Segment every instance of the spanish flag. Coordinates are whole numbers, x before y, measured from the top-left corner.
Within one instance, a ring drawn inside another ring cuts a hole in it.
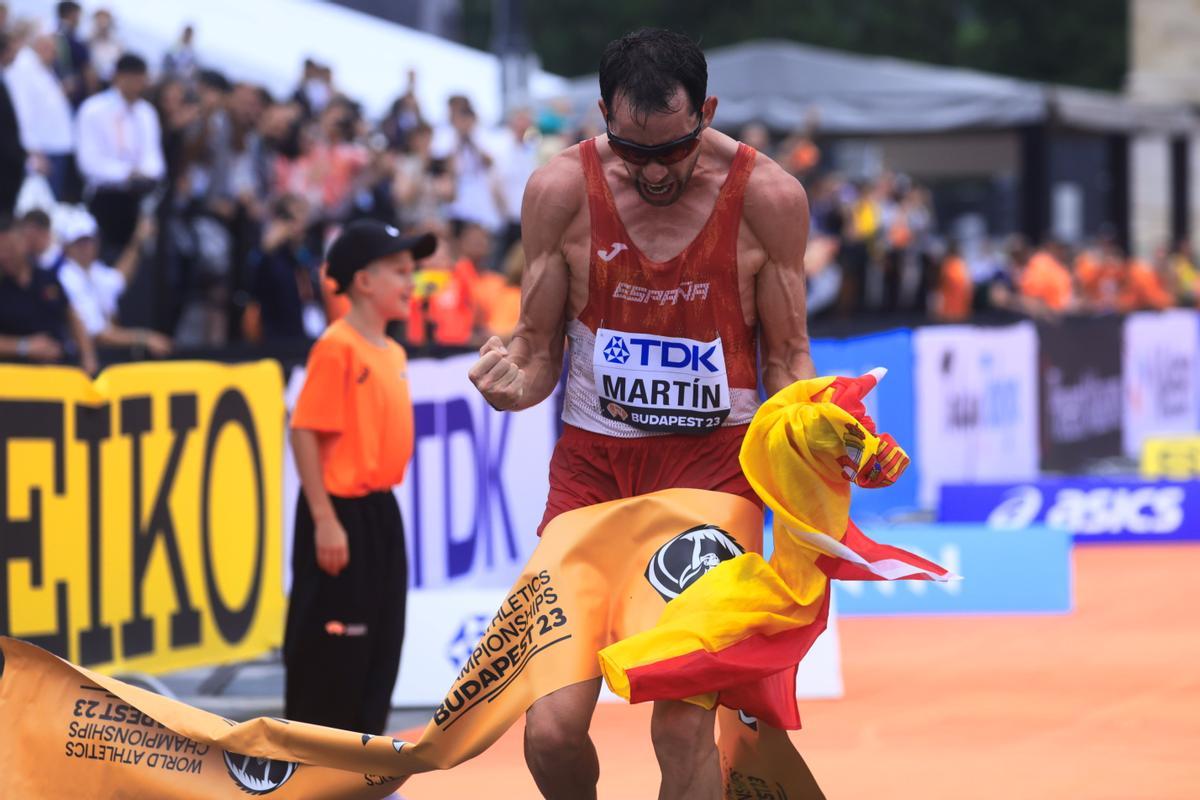
[[[486,750],[539,698],[565,686],[602,675],[614,691],[632,702],[676,698],[708,707],[720,704],[720,753],[727,797],[820,798],[819,788],[785,732],[800,725],[794,694],[795,667],[827,623],[830,578],[947,580],[954,576],[915,555],[870,541],[848,519],[851,481],[878,486],[896,478],[906,459],[887,437],[878,437],[860,402],[878,378],[872,374],[855,380],[824,378],[796,383],[761,407],[747,434],[740,461],[754,488],[775,513],[775,550],[768,563],[761,554],[762,518],[758,507],[740,496],[693,489],[673,489],[567,512],[553,521],[417,742],[407,742],[263,717],[239,724],[68,664],[26,643],[0,638],[5,667],[0,676],[0,764],[0,796],[55,796],[67,786],[86,787],[93,796],[238,798],[268,792],[279,798],[385,797],[412,774],[453,767]]]

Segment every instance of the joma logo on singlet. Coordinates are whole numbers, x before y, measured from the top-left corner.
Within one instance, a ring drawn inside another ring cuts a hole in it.
[[[665,305],[669,304],[673,305],[680,301],[690,301],[708,298],[709,282],[699,283],[684,281],[676,288],[663,290],[652,289],[623,282],[617,284],[612,295],[614,299],[622,299],[637,303]]]

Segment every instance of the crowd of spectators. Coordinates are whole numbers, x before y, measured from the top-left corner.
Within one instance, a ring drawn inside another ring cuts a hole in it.
[[[417,102],[417,73],[409,71],[383,118],[374,119],[340,89],[331,65],[305,60],[291,95],[277,96],[243,76],[227,76],[206,61],[196,31],[187,26],[161,59],[148,64],[108,10],[60,1],[53,25],[11,18],[0,2],[0,204],[0,236],[0,357],[42,361],[72,360],[94,370],[97,348],[139,357],[231,345],[304,345],[343,310],[320,273],[323,249],[342,225],[364,216],[439,235],[440,249],[422,265],[409,322],[393,333],[414,350],[476,346],[489,335],[512,332],[521,300],[520,203],[528,175],[557,151],[599,131],[593,121],[575,121],[567,109],[516,110],[495,130],[482,125],[468,96],[454,96],[433,115]],[[1018,239],[965,254],[939,234],[929,189],[904,176],[885,172],[870,179],[847,178],[826,167],[811,129],[781,138],[754,124],[735,133],[800,177],[809,191],[813,225],[807,256],[810,313],[838,317],[896,312],[947,320],[964,320],[980,309],[998,307],[1038,316],[1196,304],[1198,274],[1186,243],[1148,263],[1126,257],[1109,236],[1073,254],[1051,241],[1035,250]]]
[[[809,130],[784,139],[773,146],[765,127],[750,125],[738,137],[770,155],[805,183],[810,198],[811,228],[807,257],[809,313],[837,317],[902,313],[909,320],[922,317],[939,321],[966,321],[979,312],[997,309],[1047,320],[1067,314],[1123,313],[1180,306],[1197,307],[1200,291],[1196,257],[1188,240],[1158,250],[1150,260],[1125,253],[1112,230],[1102,230],[1090,241],[1072,248],[1049,237],[1035,247],[1017,233],[995,241],[981,240],[966,249],[939,230],[930,190],[907,177],[886,171],[870,180],[853,180],[825,167]]]
[[[304,63],[293,93],[276,97],[257,83],[234,80],[206,63],[194,29],[188,26],[158,64],[150,64],[122,39],[119,23],[108,10],[96,9],[87,22],[79,3],[60,2],[54,27],[10,18],[0,4],[0,118],[10,115],[0,160],[9,192],[0,197],[0,217],[18,216],[0,227],[4,254],[37,267],[33,273],[13,267],[0,291],[18,300],[50,286],[66,298],[63,320],[0,318],[0,356],[89,362],[70,334],[76,321],[94,345],[160,356],[174,349],[214,348],[237,342],[283,344],[311,341],[343,309],[320,273],[323,250],[340,227],[363,216],[438,234],[441,245],[419,274],[412,320],[394,333],[415,349],[476,346],[489,335],[511,333],[519,305],[521,196],[531,171],[571,140],[552,124],[535,125],[531,112],[518,108],[499,129],[484,129],[468,96],[448,97],[444,125],[432,124],[416,99],[417,74],[410,71],[388,113],[376,121],[339,89],[331,66],[310,59]],[[44,336],[59,342],[57,349],[31,345]]]

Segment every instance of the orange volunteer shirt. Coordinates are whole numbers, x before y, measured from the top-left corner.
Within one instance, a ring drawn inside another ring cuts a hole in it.
[[[1044,251],[1038,251],[1031,258],[1020,281],[1020,290],[1025,296],[1042,300],[1051,310],[1064,311],[1070,303],[1073,292],[1072,280],[1069,271],[1052,256]]]
[[[944,320],[964,320],[970,316],[973,298],[973,286],[969,272],[965,262],[961,257],[949,257],[943,262],[939,288],[942,300],[941,315]]]
[[[1118,301],[1119,308],[1123,311],[1150,309],[1162,310],[1172,306],[1173,299],[1164,287],[1158,274],[1152,266],[1141,260],[1132,260],[1122,286]]]
[[[413,452],[414,432],[413,412],[407,376],[407,359],[404,349],[391,339],[383,348],[368,342],[344,319],[331,324],[313,346],[308,358],[306,378],[291,419],[291,427],[317,431],[324,486],[327,492],[338,497],[357,497],[378,491],[384,491],[401,482]]]

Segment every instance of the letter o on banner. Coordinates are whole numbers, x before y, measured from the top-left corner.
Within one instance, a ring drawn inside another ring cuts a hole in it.
[[[265,541],[265,506],[263,469],[257,434],[250,408],[241,392],[236,389],[227,389],[219,398],[214,409],[204,452],[203,482],[200,500],[202,545],[206,586],[216,626],[224,639],[231,644],[239,643],[247,633],[253,621],[261,590]],[[215,446],[222,429],[229,424],[239,425],[244,432],[251,451],[256,485],[256,547],[253,578],[249,593],[243,606],[232,610],[225,603],[216,582],[211,546],[211,523],[209,505]]]

